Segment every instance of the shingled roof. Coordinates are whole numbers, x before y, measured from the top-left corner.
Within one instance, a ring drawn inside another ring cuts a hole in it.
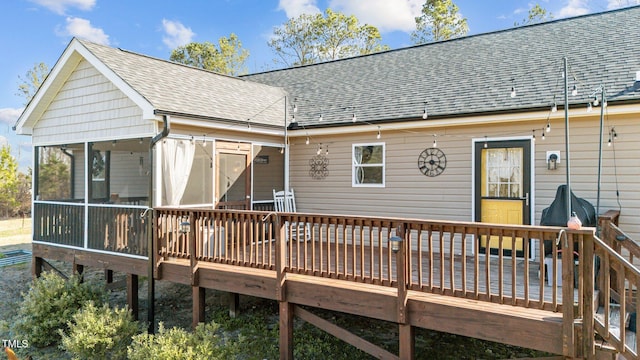
[[[640,69],[640,6],[527,26],[318,64],[248,75],[245,79],[284,88],[295,101],[297,109],[296,116],[298,123],[306,127],[333,126],[352,123],[352,117],[355,113],[358,120],[375,123],[387,121],[421,119],[426,100],[430,119],[472,115],[549,109],[555,101],[561,108],[564,102],[563,87],[563,58],[567,57],[569,66],[569,86],[577,85],[579,94],[568,99],[570,106],[586,107],[596,87],[604,84],[610,103],[640,100],[640,82],[636,81],[636,74]],[[509,95],[513,85],[518,95],[514,99]],[[323,121],[318,121],[321,113]]]
[[[148,101],[157,112],[180,114],[211,119],[246,121],[250,118],[253,123],[267,124],[282,127],[284,119],[284,102],[285,92],[279,88],[234,77],[222,75],[208,71],[105,46],[81,40],[77,40],[118,76]]]

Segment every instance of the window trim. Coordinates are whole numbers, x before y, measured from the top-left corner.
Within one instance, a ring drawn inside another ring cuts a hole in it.
[[[382,188],[386,187],[386,142],[376,142],[374,143],[356,143],[352,144],[352,155],[351,159],[352,175],[352,187],[377,187]],[[357,166],[360,167],[380,167],[382,170],[382,182],[378,184],[368,183],[356,183],[356,172],[355,155],[355,147],[363,147],[365,146],[382,146],[382,162],[379,164],[361,164]]]

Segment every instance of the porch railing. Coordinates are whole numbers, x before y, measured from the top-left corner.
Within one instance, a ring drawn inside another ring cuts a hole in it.
[[[562,311],[563,298],[582,304],[583,285],[573,272],[580,262],[574,259],[574,243],[581,247],[585,237],[593,237],[593,230],[574,231],[568,234],[571,244],[565,265],[560,255],[562,248],[557,245],[562,228],[552,227],[524,226],[417,220],[375,218],[369,217],[221,210],[156,209],[156,241],[159,255],[163,257],[190,258],[193,253],[198,260],[274,269],[276,263],[282,263],[286,272],[398,287],[397,259],[389,247],[389,239],[395,235],[402,237],[407,245],[402,266],[406,267],[406,285],[408,289],[511,305],[555,311]],[[499,241],[498,255],[486,256],[477,252],[478,240],[484,237]],[[516,241],[524,244],[524,258],[504,255],[507,247],[515,248]],[[535,261],[528,245],[534,241],[540,245]],[[280,232],[282,249],[276,247],[275,239]],[[555,269],[564,274],[566,267],[567,279],[553,274]],[[568,290],[564,293],[560,283],[566,281]],[[545,269],[545,253],[549,253],[548,265]],[[189,229],[181,228],[181,224],[189,223]],[[545,273],[550,280],[545,284]]]
[[[33,225],[34,231],[32,240],[82,249],[112,252],[147,257],[147,233],[145,219],[141,216],[145,211],[147,207],[137,206],[92,204],[84,204],[63,202],[35,201],[34,206]]]
[[[609,344],[628,359],[640,359],[637,343],[640,343],[640,335],[637,330],[640,325],[640,320],[637,316],[640,311],[640,301],[638,301],[638,289],[640,289],[640,272],[634,264],[634,260],[640,257],[640,248],[637,243],[617,227],[618,211],[609,211],[599,218],[600,236],[595,238],[592,246],[596,261],[595,266],[598,272],[598,278],[597,287],[599,291],[597,302],[596,314],[592,319],[584,318],[585,328],[592,328]]]

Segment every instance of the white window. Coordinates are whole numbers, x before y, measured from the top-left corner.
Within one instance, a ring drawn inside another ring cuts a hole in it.
[[[352,159],[353,164],[352,173],[352,185],[355,187],[384,187],[385,183],[385,143],[373,143],[371,144],[353,144]]]

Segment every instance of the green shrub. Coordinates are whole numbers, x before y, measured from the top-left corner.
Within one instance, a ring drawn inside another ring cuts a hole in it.
[[[68,352],[76,359],[125,359],[127,354],[127,347],[132,342],[132,337],[141,331],[141,327],[127,308],[111,309],[106,303],[101,307],[96,306],[89,300],[80,311],[73,315],[73,320],[67,323],[69,328],[68,333],[59,330],[62,340],[62,349]]]
[[[128,358],[131,360],[145,360],[149,359],[162,360],[185,360],[208,359],[226,359],[230,357],[230,351],[225,345],[223,340],[218,333],[219,325],[214,323],[204,324],[199,324],[192,334],[183,329],[176,327],[167,330],[161,322],[158,331],[155,335],[147,334],[141,334],[134,336],[131,344],[128,349]]]
[[[22,294],[24,298],[19,307],[14,329],[15,333],[21,338],[28,339],[31,346],[38,347],[43,347],[54,344],[59,344],[61,340],[59,330],[66,330],[67,322],[71,320],[73,315],[80,309],[85,302],[91,300],[101,305],[106,299],[104,290],[100,287],[89,283],[81,283],[79,278],[75,276],[67,280],[53,273],[43,273],[41,277],[33,281],[27,294]]]

